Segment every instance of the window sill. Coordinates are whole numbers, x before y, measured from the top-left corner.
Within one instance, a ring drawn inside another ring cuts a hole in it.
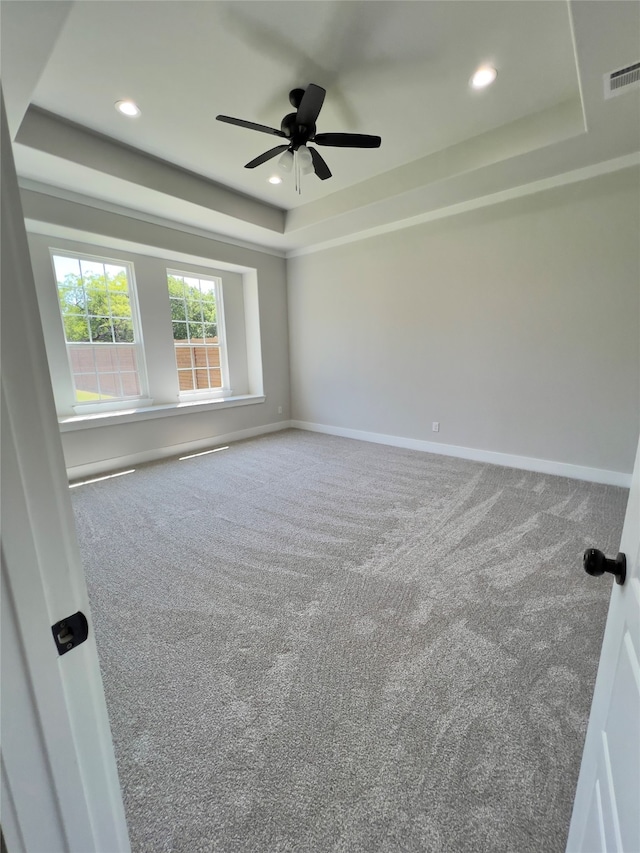
[[[66,417],[59,418],[59,426],[61,433],[90,428],[129,423],[152,419],[192,413],[215,411],[222,409],[263,403],[266,399],[264,395],[243,395],[233,397],[221,398],[213,400],[183,401],[176,403],[164,404],[133,409],[127,409]]]

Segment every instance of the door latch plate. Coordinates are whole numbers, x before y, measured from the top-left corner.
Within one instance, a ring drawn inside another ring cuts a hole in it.
[[[59,655],[65,654],[86,640],[88,636],[88,623],[86,618],[83,613],[79,611],[53,625],[52,630],[53,635]]]

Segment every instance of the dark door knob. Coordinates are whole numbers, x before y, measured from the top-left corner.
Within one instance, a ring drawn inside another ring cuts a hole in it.
[[[615,560],[606,558],[603,552],[594,548],[590,548],[584,552],[583,563],[585,571],[590,575],[595,576],[601,576],[606,572],[610,572],[615,576],[616,582],[620,585],[624,584],[626,576],[626,559],[625,554],[619,552]]]

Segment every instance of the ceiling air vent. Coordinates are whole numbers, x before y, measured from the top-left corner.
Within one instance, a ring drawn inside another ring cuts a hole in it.
[[[605,100],[631,90],[640,88],[640,62],[638,62],[604,75],[604,94]]]

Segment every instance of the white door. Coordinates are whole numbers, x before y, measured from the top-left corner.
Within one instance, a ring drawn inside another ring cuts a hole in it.
[[[18,189],[4,107],[0,97],[2,206],[2,365],[1,388],[2,418],[2,544],[1,555],[2,657],[0,815],[7,851],[14,853],[126,853],[130,849],[81,561],[79,554]],[[89,618],[90,632],[87,640],[60,657],[50,627],[79,610]]]
[[[627,579],[622,587],[614,582],[603,643],[567,845],[567,853],[639,853],[640,845],[640,448],[639,444],[620,547],[627,560]],[[605,583],[604,578],[589,579],[585,577],[587,583]]]

